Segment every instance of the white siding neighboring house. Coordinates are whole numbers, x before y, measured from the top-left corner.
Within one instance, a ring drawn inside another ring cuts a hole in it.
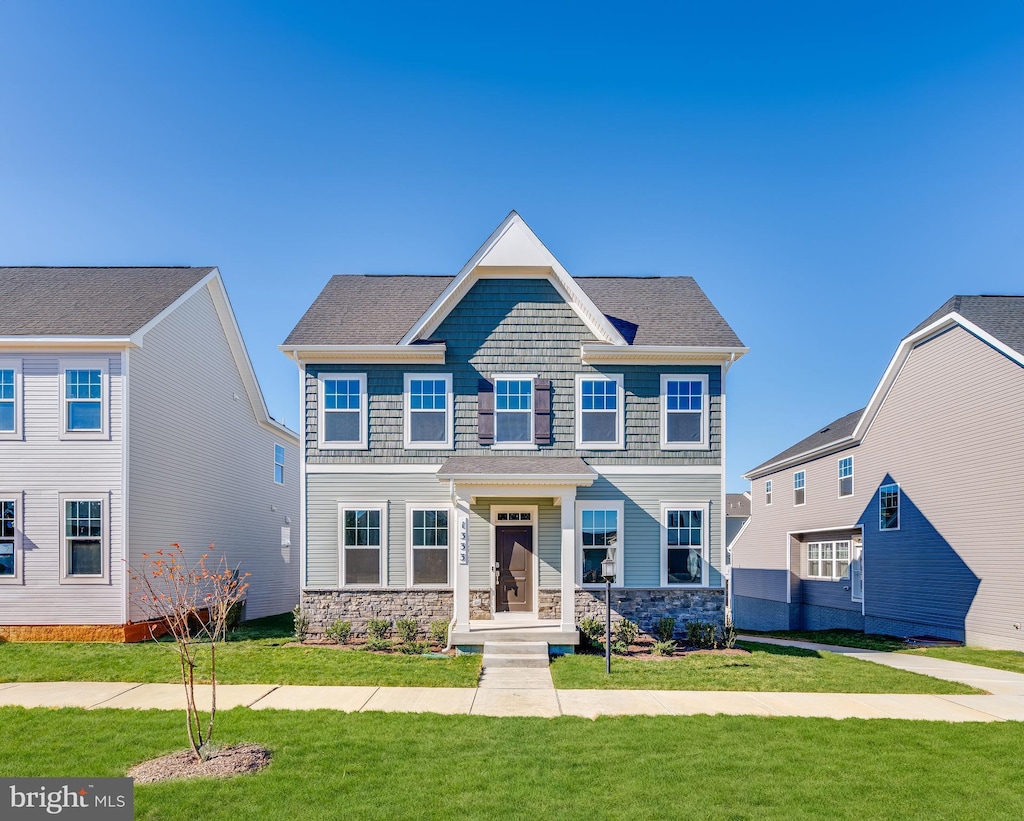
[[[132,602],[134,591],[128,567],[143,568],[141,555],[179,542],[193,559],[215,544],[214,554],[252,575],[244,617],[255,618],[287,611],[298,601],[299,563],[290,528],[298,526],[299,449],[297,435],[269,416],[217,268],[26,268],[0,268],[0,537],[0,639],[141,639],[143,614]]]

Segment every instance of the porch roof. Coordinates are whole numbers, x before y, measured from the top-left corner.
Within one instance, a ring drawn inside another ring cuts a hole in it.
[[[579,457],[504,456],[484,455],[450,457],[440,468],[436,474],[439,480],[493,485],[498,484],[565,485],[590,486],[597,477],[597,473]]]

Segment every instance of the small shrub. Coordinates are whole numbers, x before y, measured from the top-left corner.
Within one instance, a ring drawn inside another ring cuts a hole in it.
[[[416,641],[419,630],[418,621],[413,618],[402,618],[395,621],[395,628],[399,638],[403,644],[408,644]]]
[[[245,601],[241,600],[235,602],[228,608],[225,620],[225,628],[229,631],[233,631],[237,629],[241,623]]]
[[[727,616],[722,630],[721,641],[722,646],[727,649],[734,649],[737,638],[737,633],[731,618]]]
[[[449,621],[438,620],[431,623],[429,630],[430,641],[441,649],[448,644]]]
[[[705,622],[697,620],[687,622],[687,642],[689,646],[698,649],[714,649],[717,644],[717,625],[712,622]]]
[[[405,642],[400,646],[400,650],[403,654],[414,655],[422,655],[428,648],[427,642],[413,640]]]
[[[295,641],[300,642],[304,641],[308,634],[309,624],[309,620],[302,611],[299,604],[292,610],[293,622],[293,633]]]
[[[614,627],[614,634],[615,642],[625,644],[627,647],[636,641],[639,635],[639,628],[637,624],[627,619],[621,619]]]
[[[369,651],[377,651],[390,650],[392,647],[392,642],[386,639],[380,638],[374,638],[372,637],[367,639],[362,649]]]
[[[349,641],[352,630],[352,625],[351,621],[336,620],[325,632],[326,639],[338,644],[345,644]]]
[[[580,620],[578,625],[584,650],[594,651],[603,650],[604,646],[605,626],[600,620],[595,617],[589,616]]]
[[[613,640],[611,646],[613,654],[620,655],[627,655],[630,647],[624,641],[618,640]]]
[[[652,649],[653,655],[666,656],[670,656],[675,652],[677,645],[675,641],[671,640],[659,640],[654,642]]]
[[[657,619],[653,624],[653,632],[657,640],[663,643],[672,641],[674,634],[676,621],[674,617],[666,616]]]
[[[368,641],[375,640],[384,640],[391,628],[391,621],[384,619],[376,619],[372,618],[367,621],[367,631]]]

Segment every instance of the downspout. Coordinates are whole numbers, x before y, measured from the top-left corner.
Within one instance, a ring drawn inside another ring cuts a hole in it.
[[[452,647],[452,634],[456,623],[455,606],[456,608],[455,596],[457,593],[456,587],[453,583],[453,610],[451,619],[448,626],[446,646],[442,649],[442,653],[449,653]],[[458,518],[460,514],[455,493],[455,483],[453,478],[449,480],[449,495],[456,517],[456,532],[458,535]]]

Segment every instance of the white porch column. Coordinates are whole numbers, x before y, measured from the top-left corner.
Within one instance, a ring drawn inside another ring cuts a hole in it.
[[[470,500],[456,490],[454,501],[456,505],[456,537],[455,576],[453,590],[455,617],[455,629],[468,631],[470,619],[470,595],[469,534]]]
[[[561,629],[575,629],[576,549],[575,524],[575,510],[576,488],[562,491],[561,501]]]

